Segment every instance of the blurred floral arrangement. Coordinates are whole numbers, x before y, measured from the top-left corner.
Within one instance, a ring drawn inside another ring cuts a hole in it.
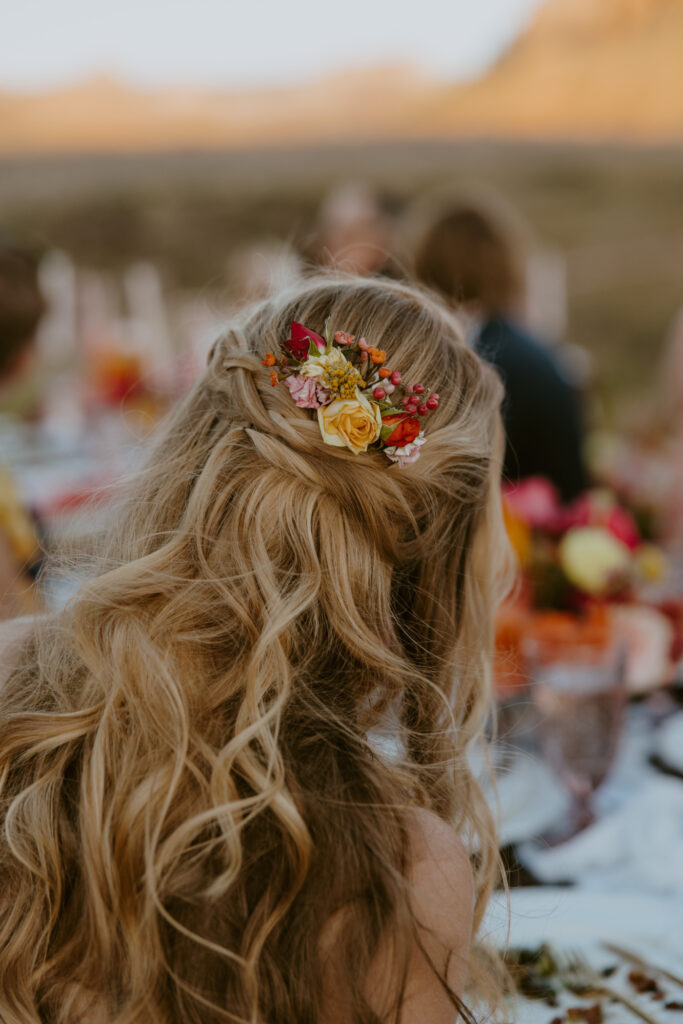
[[[586,492],[569,505],[562,505],[554,485],[542,478],[534,477],[505,488],[503,497],[505,521],[510,539],[522,569],[528,598],[533,608],[559,610],[577,613],[586,612],[593,603],[629,599],[639,584],[655,582],[666,574],[666,559],[661,549],[651,542],[642,542],[633,515],[607,490]]]
[[[651,674],[661,682],[670,671],[670,659],[676,639],[672,625],[660,611],[641,602],[640,593],[665,578],[668,567],[664,551],[651,541],[643,541],[632,513],[608,489],[587,492],[568,505],[563,505],[554,486],[545,478],[534,477],[503,488],[503,509],[508,535],[520,565],[519,585],[514,596],[499,611],[496,635],[496,675],[500,691],[506,692],[525,682],[522,660],[522,638],[530,633],[556,644],[608,644],[616,628],[631,635],[626,644],[634,648],[630,669],[633,689],[652,685]]]

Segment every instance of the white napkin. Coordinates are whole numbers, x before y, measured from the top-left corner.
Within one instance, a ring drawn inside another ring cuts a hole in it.
[[[626,803],[570,840],[555,848],[544,848],[538,843],[526,843],[518,848],[519,860],[542,882],[574,881],[579,887],[611,891],[635,890],[666,895],[683,895],[683,782],[676,779],[649,775]]]

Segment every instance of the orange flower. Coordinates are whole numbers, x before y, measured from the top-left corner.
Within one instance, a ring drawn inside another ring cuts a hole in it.
[[[389,378],[392,372],[388,367],[380,367],[379,372],[379,376],[384,379]]]
[[[271,385],[271,386],[275,387],[278,383],[278,375],[276,371],[271,371],[270,375]]]
[[[372,348],[368,350],[371,361],[376,364],[382,364],[386,359],[386,352],[383,350],[379,350],[375,348]]]
[[[524,686],[528,681],[522,650],[522,644],[532,618],[532,614],[521,597],[506,600],[497,611],[495,623],[495,651],[493,669],[497,693],[502,698],[509,696],[516,688]]]
[[[535,612],[526,627],[526,634],[532,637],[543,649],[538,652],[539,659],[543,662],[554,659],[559,646],[588,646],[598,649],[603,649],[613,637],[613,621],[610,611],[605,605],[598,604],[588,607],[587,613],[581,616],[569,612],[553,611]]]
[[[508,501],[503,498],[503,517],[509,540],[519,562],[523,567],[528,562],[531,551],[531,531],[528,526]]]
[[[262,366],[270,367],[274,366],[276,362],[276,358],[272,352],[267,352],[262,362]]]

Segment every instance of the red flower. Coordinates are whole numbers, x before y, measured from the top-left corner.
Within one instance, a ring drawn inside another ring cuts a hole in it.
[[[403,447],[413,442],[420,432],[420,421],[416,418],[406,414],[392,414],[382,418],[383,429],[382,433],[385,446]],[[393,426],[395,427],[387,434],[385,429]]]
[[[325,350],[326,346],[326,342],[320,335],[313,331],[296,322],[292,322],[291,327],[291,337],[283,343],[296,359],[304,363],[308,357],[310,344],[311,340],[321,352]]]
[[[561,527],[563,531],[573,526],[603,526],[632,550],[640,544],[640,536],[637,526],[630,512],[617,504],[613,495],[588,492],[577,499],[563,512]]]

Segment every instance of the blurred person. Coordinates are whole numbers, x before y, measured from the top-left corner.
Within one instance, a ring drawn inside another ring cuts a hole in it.
[[[0,402],[32,368],[36,354],[36,335],[39,323],[45,311],[45,303],[39,286],[36,261],[27,253],[12,246],[0,245]],[[39,556],[38,536],[31,516],[21,503],[17,487],[8,468],[3,466],[0,458],[0,619],[10,618],[33,607],[35,595],[32,589],[32,578],[35,573]]]
[[[36,338],[38,326],[45,312],[45,302],[39,285],[37,263],[29,253],[13,246],[0,243],[0,394],[6,391],[29,370],[36,356]]]
[[[508,560],[499,486],[503,449],[500,380],[463,342],[455,318],[441,304],[408,286],[379,279],[312,280],[246,311],[214,345],[205,372],[162,431],[103,546],[101,562],[65,608],[37,622],[5,626],[0,726],[0,1019],[53,1024],[250,1020],[277,1024],[446,1023],[475,1020],[462,999],[468,966],[490,965],[473,979],[494,988],[492,961],[478,959],[473,945],[495,874],[497,858],[491,815],[473,778],[466,753],[488,719],[493,615]],[[285,386],[271,387],[272,352],[291,353],[290,326],[322,332],[329,318],[334,328],[373,340],[407,379],[439,382],[440,399],[425,421],[421,458],[405,466],[383,454],[325,434],[313,406],[298,404]],[[392,754],[372,737],[390,729]]]
[[[229,307],[235,309],[264,298],[294,284],[301,275],[300,261],[294,250],[278,239],[265,238],[239,247],[229,257],[226,270],[227,284],[226,293]]]
[[[527,331],[521,322],[524,290],[523,263],[512,233],[500,216],[480,205],[451,203],[432,217],[421,233],[414,256],[416,278],[439,293],[462,315],[474,349],[498,369],[507,391],[503,410],[507,439],[503,476],[510,481],[541,475],[554,483],[565,501],[573,499],[587,487],[583,456],[583,432],[581,404],[578,392],[556,352],[551,352],[548,345]]]
[[[339,268],[346,272],[369,276],[391,272],[392,233],[388,215],[379,196],[366,184],[349,182],[337,187],[325,197],[319,209],[315,234],[309,248],[308,254],[315,265]]]
[[[668,426],[671,437],[671,495],[669,506],[667,529],[668,538],[672,546],[683,556],[683,307],[678,311],[671,329],[665,350],[663,384],[663,391],[669,422]]]

